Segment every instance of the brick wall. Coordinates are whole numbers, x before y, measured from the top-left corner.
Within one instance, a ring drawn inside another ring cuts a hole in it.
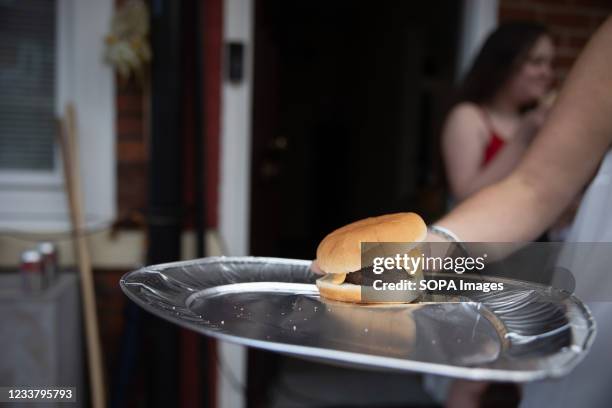
[[[149,164],[149,133],[147,129],[149,94],[145,87],[134,79],[127,81],[117,77],[117,91],[116,96],[117,118],[116,124],[117,140],[116,148],[117,164],[117,196],[118,218],[121,226],[137,226],[142,221],[139,217],[145,213],[147,204],[147,171]],[[211,10],[205,14],[204,39],[205,56],[204,93],[204,134],[207,156],[203,163],[205,175],[206,194],[206,226],[216,228],[218,219],[219,145],[220,125],[220,106],[222,53],[221,0],[203,3]],[[189,211],[192,210],[193,200],[192,158],[189,152],[185,150],[184,170],[186,217],[190,219]],[[190,122],[192,95],[188,96],[183,107],[187,114],[184,118],[185,124],[183,137],[188,141],[190,137],[187,132],[191,131]],[[191,89],[193,78],[184,78],[186,89]],[[194,63],[190,60],[183,63]]]
[[[557,47],[557,57],[555,63],[559,78],[563,79],[591,35],[612,11],[612,2],[608,0],[500,0],[499,21],[516,20],[525,20],[538,22],[547,26],[554,37]]]
[[[127,81],[117,77],[116,82],[116,106],[117,110],[116,127],[117,214],[120,228],[141,228],[147,208],[148,191],[147,191],[149,160],[148,104],[150,100],[148,90],[134,79]],[[206,195],[207,207],[206,222],[209,227],[215,227],[217,223],[218,168],[219,152],[221,77],[222,54],[222,0],[201,0],[204,7],[204,58],[206,62],[204,80],[204,128],[207,157],[204,161],[206,180]],[[110,387],[118,365],[121,335],[124,325],[124,307],[127,300],[120,290],[118,283],[121,275],[127,271],[97,269],[95,273],[95,282],[100,330],[108,378]],[[193,192],[187,191],[185,203],[189,211]],[[127,0],[116,0],[116,5],[119,6]],[[186,177],[193,170],[184,168]],[[189,103],[185,102],[185,111],[189,113]],[[184,85],[192,88],[192,83]],[[211,402],[215,396],[210,394]],[[191,159],[186,153],[185,159]],[[184,118],[188,123],[190,118]]]
[[[134,226],[134,214],[142,213],[146,210],[147,188],[148,142],[147,133],[145,127],[145,107],[144,86],[133,79],[125,80],[116,75],[116,151],[117,199],[117,217],[121,225]],[[117,8],[123,5],[127,0],[114,0]]]
[[[143,95],[143,86],[134,81],[128,81],[117,78],[117,92],[116,96],[117,112],[117,119],[116,126],[117,132],[116,155],[118,215],[119,220],[132,219],[134,214],[139,212],[143,213],[146,209],[147,189],[148,141],[145,130],[144,109],[146,99]]]
[[[541,22],[549,28],[556,41],[558,54],[556,65],[560,80],[564,77],[590,36],[612,10],[612,2],[608,0],[500,0],[499,21],[514,20],[527,20]],[[117,185],[118,217],[123,220],[133,220],[133,215],[146,210],[148,151],[147,139],[144,127],[144,101],[142,87],[135,83],[117,80]],[[206,121],[207,141],[211,150],[218,150],[218,139],[210,135],[218,135],[218,120]],[[219,95],[218,81],[208,74],[206,78],[207,102]],[[215,156],[213,162],[206,163],[208,189],[218,181]],[[221,31],[216,27],[207,25],[210,34],[205,39],[208,47],[210,42],[220,43],[220,39],[215,37]],[[218,117],[218,104],[206,104],[207,115],[213,118]],[[209,208],[207,216],[208,225],[216,225],[216,208]],[[207,193],[215,198],[211,202],[216,202],[216,185]],[[220,66],[219,56],[215,55],[214,69],[218,70]]]
[[[120,338],[123,330],[124,318],[124,306],[128,300],[122,293],[118,283],[122,275],[128,271],[120,270],[101,270],[97,269],[94,274],[96,293],[97,311],[101,341],[107,378],[112,379],[116,372],[119,362]]]

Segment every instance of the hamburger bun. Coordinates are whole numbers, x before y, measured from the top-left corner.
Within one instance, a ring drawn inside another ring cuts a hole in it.
[[[347,274],[353,273],[361,270],[362,266],[361,242],[383,242],[414,243],[407,248],[413,248],[425,240],[427,233],[426,225],[420,216],[414,213],[396,213],[363,219],[344,226],[330,233],[322,240],[317,249],[316,264],[326,275],[317,280],[316,284],[322,297],[340,301],[361,303],[365,302],[362,298],[362,285],[345,282]],[[362,265],[366,267],[370,265]]]

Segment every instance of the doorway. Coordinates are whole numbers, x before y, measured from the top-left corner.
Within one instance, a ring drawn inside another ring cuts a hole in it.
[[[347,0],[298,2],[278,0],[256,0],[251,177],[250,254],[313,260],[318,242],[333,229],[360,218],[398,211],[415,211],[431,222],[445,207],[437,135],[455,74],[461,3],[436,0],[426,2]],[[258,372],[258,377],[248,379],[249,406],[267,406],[275,379],[285,367],[299,365],[294,360],[261,351],[249,350],[249,372]]]
[[[440,181],[436,124],[440,123],[444,100],[452,85],[458,39],[459,2],[436,1],[424,2],[390,1],[377,3],[365,0],[289,2],[278,0],[258,0],[256,4],[251,191],[251,254],[311,259],[318,242],[333,229],[360,218],[394,211],[419,210],[425,217],[437,215],[444,203],[432,202],[426,191]]]

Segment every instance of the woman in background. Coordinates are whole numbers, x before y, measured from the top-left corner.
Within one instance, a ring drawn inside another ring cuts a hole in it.
[[[535,139],[524,159],[508,177],[475,194],[437,222],[437,226],[452,233],[442,237],[430,234],[428,242],[445,241],[453,235],[464,242],[526,242],[532,240],[550,226],[583,188],[588,185],[585,198],[582,202],[568,241],[604,245],[612,244],[612,100],[610,93],[612,82],[612,17],[609,17],[592,38],[574,65],[559,95],[559,101],[551,111],[550,118]],[[554,407],[578,407],[609,408],[612,400],[612,354],[609,347],[612,342],[612,282],[609,257],[588,255],[570,259],[571,270],[576,272],[576,295],[586,301],[597,324],[597,334],[585,359],[567,375],[554,381],[535,382],[525,386],[521,408]],[[446,406],[456,408],[474,408],[481,405],[489,383],[455,380],[446,399]],[[312,270],[318,273],[323,273],[314,262]]]
[[[453,200],[461,201],[481,189],[502,179],[510,173],[519,162],[533,136],[541,126],[552,101],[547,101],[553,80],[552,61],[554,57],[554,45],[551,37],[543,26],[537,24],[514,22],[500,25],[488,38],[477,56],[459,88],[456,103],[449,113],[442,134],[442,150],[448,179]]]

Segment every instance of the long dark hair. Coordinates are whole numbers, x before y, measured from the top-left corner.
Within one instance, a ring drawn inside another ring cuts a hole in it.
[[[543,25],[531,22],[509,22],[502,24],[488,37],[461,83],[456,93],[455,103],[467,101],[479,104],[490,102],[495,95],[515,73],[522,65],[527,57],[530,50],[538,39],[544,35],[549,35],[548,31]]]

